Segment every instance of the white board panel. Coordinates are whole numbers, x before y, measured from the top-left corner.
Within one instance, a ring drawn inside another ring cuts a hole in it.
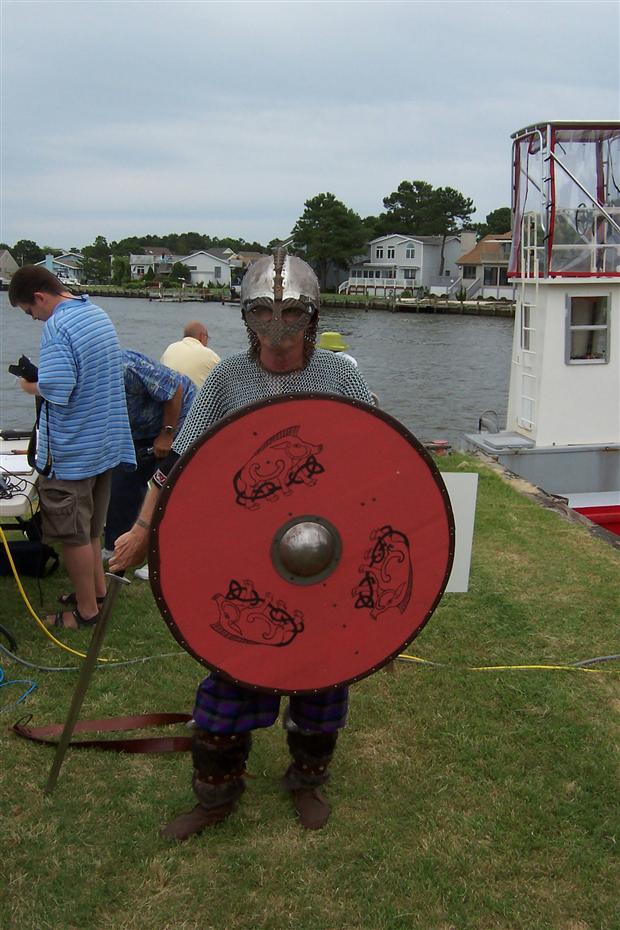
[[[442,477],[447,488],[454,515],[455,525],[455,550],[453,567],[444,593],[466,592],[468,588],[474,527],[478,477],[476,473],[443,472]]]

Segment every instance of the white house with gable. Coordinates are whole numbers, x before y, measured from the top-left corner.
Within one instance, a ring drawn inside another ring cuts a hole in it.
[[[191,285],[208,286],[209,282],[219,286],[229,286],[231,279],[231,259],[226,257],[222,253],[218,254],[208,251],[199,250],[187,256],[176,259],[188,266],[191,273]]]
[[[512,239],[512,231],[501,234],[490,234],[481,239],[471,251],[465,253],[457,260],[462,276],[462,287],[466,295],[466,299],[489,298],[515,300],[515,284],[507,278]]]
[[[364,293],[378,296],[397,295],[406,289],[428,288],[444,295],[462,278],[456,261],[465,251],[469,251],[475,243],[475,232],[462,232],[445,237],[437,236],[409,236],[398,234],[385,235],[370,241],[368,256],[352,264],[348,279],[339,286],[339,293]],[[442,247],[443,251],[443,269],[442,264]]]
[[[84,275],[82,267],[83,261],[83,255],[78,252],[67,252],[57,256],[51,254],[47,254],[45,259],[36,263],[38,266],[43,266],[57,277],[62,282],[68,285],[84,284]]]

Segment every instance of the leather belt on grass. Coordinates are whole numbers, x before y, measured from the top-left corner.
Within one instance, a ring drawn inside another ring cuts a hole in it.
[[[71,740],[69,745],[75,748],[91,748],[108,751],[135,753],[158,753],[191,751],[192,735],[167,737],[163,736],[102,739]],[[78,720],[74,728],[75,733],[126,731],[177,723],[185,723],[193,719],[189,713],[153,713],[149,714],[91,720]],[[13,725],[12,730],[20,737],[42,744],[56,746],[59,742],[52,737],[59,737],[66,724],[52,724],[36,727],[28,727],[32,715],[27,715]]]

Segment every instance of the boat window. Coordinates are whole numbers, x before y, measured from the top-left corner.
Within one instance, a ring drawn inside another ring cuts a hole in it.
[[[609,301],[607,296],[568,296],[567,301],[566,364],[606,363],[609,359],[609,330],[608,311]]]
[[[528,373],[523,373],[521,379],[521,410],[519,418],[519,424],[523,427],[529,430],[533,429],[535,422],[535,379],[533,375]]]

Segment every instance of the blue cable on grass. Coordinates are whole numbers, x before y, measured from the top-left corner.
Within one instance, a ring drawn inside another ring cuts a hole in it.
[[[0,667],[0,688],[12,685],[19,684],[27,685],[29,686],[17,701],[8,704],[0,708],[0,713],[7,711],[18,705],[28,697],[37,686],[37,683],[31,680],[23,680],[19,679],[9,680],[5,680],[5,674],[1,665]]]

